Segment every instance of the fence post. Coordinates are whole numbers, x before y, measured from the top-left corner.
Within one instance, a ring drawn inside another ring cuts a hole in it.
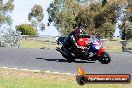
[[[49,47],[47,48],[51,49],[51,36],[49,36]]]
[[[127,44],[127,40],[121,40],[120,42],[122,45],[122,51],[125,52],[127,51],[127,47],[126,49]]]

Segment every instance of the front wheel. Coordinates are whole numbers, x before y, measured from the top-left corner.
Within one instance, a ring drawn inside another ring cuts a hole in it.
[[[106,64],[110,63],[111,59],[110,55],[106,52],[102,52],[100,57],[98,59],[102,64]]]

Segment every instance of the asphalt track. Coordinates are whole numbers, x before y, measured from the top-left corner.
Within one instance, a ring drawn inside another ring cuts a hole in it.
[[[112,59],[111,63],[107,64],[101,64],[100,62],[96,61],[83,61],[77,60],[77,61],[72,63],[68,63],[61,55],[60,53],[53,49],[50,50],[46,49],[27,49],[19,48],[21,49],[13,48],[0,48],[0,67],[5,67],[14,68],[25,69],[36,70],[49,71],[65,73],[65,72],[68,73],[76,74],[77,72],[78,67],[80,67],[80,66],[84,68],[88,74],[124,74],[128,74],[132,75],[132,53],[127,53],[129,52],[123,53],[110,53]]]

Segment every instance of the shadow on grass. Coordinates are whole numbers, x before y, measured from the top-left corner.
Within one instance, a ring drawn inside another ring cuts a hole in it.
[[[39,58],[35,58],[37,59],[41,59],[46,61],[57,62],[67,62],[67,60],[65,59],[51,59]],[[78,60],[80,61],[77,60],[73,63],[96,63],[93,61],[86,61]]]

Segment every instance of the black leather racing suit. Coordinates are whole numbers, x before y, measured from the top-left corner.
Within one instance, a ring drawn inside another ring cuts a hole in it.
[[[77,44],[76,40],[77,42],[77,35],[74,31],[70,33],[67,38],[65,38],[63,45],[63,46],[69,53],[73,53],[71,51],[75,49],[76,48],[81,47]]]

